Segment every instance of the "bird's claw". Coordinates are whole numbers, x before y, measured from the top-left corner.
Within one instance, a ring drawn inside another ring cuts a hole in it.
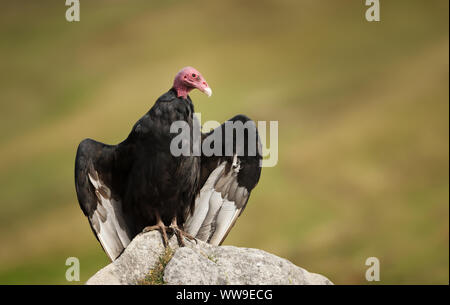
[[[163,224],[156,224],[158,225],[149,226],[145,227],[142,232],[144,233],[155,230],[159,230],[161,232],[163,240],[164,247],[167,247],[169,243],[168,244],[168,239],[166,231],[169,227],[168,227]]]
[[[178,242],[181,247],[185,247],[185,243],[183,239],[184,237],[190,240],[194,240],[197,245],[197,241],[193,236],[186,232],[180,229],[177,225],[171,224],[169,227],[177,237]]]

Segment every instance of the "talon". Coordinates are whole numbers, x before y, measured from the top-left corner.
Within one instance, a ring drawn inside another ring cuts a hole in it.
[[[180,229],[177,224],[176,217],[174,217],[170,226],[168,227],[174,232],[177,237],[178,242],[181,247],[184,247],[185,245],[184,239],[183,238],[185,237],[190,240],[194,240],[196,243],[197,245],[197,240],[192,236],[186,232]]]
[[[160,217],[159,214],[156,214],[157,222],[157,224],[155,225],[145,227],[142,232],[146,233],[147,232],[155,230],[159,230],[161,232],[163,240],[164,247],[167,247],[168,245],[169,244],[167,235],[166,230],[169,227],[165,226]]]

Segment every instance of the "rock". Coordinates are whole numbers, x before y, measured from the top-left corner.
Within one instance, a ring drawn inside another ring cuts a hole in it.
[[[256,285],[263,284],[326,285],[333,283],[322,275],[311,273],[293,264],[287,260],[258,249],[240,248],[232,246],[215,246],[199,241],[197,243],[186,240],[186,247],[179,247],[175,235],[169,241],[170,248],[174,249],[173,256],[168,258],[167,265],[161,267],[161,276],[165,284],[176,284],[222,285],[233,284]],[[102,269],[89,279],[85,284],[139,284],[148,276],[150,271],[160,264],[160,258],[167,254],[163,246],[161,236],[158,230],[137,235],[118,259]]]

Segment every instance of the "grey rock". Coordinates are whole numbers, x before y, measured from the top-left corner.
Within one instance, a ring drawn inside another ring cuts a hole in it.
[[[157,231],[153,231],[146,233],[142,233],[136,236],[120,256],[116,260],[100,270],[85,283],[94,285],[102,284],[106,285],[125,284],[136,284],[146,276],[150,270],[156,265],[160,258],[164,253],[164,247],[162,241],[161,234]],[[172,249],[179,248],[175,236],[169,240],[169,245]]]
[[[245,285],[253,284],[296,285],[326,285],[333,283],[322,275],[311,273],[293,264],[287,260],[261,250],[228,246],[214,246],[200,241],[194,242],[186,240],[186,247],[179,247],[175,235],[169,241],[170,248],[174,249],[174,254],[164,269],[164,281],[168,284],[190,284],[209,285],[213,284],[220,285],[232,284]],[[160,257],[165,253],[160,233],[156,231],[146,233],[142,233],[136,236],[118,259],[102,269],[89,279],[85,284],[110,284],[114,285],[121,284],[138,284],[158,262]]]

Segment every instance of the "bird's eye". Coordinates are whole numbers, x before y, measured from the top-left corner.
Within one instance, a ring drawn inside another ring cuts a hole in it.
[[[195,79],[196,75],[197,74],[192,74],[192,78],[193,76]]]

